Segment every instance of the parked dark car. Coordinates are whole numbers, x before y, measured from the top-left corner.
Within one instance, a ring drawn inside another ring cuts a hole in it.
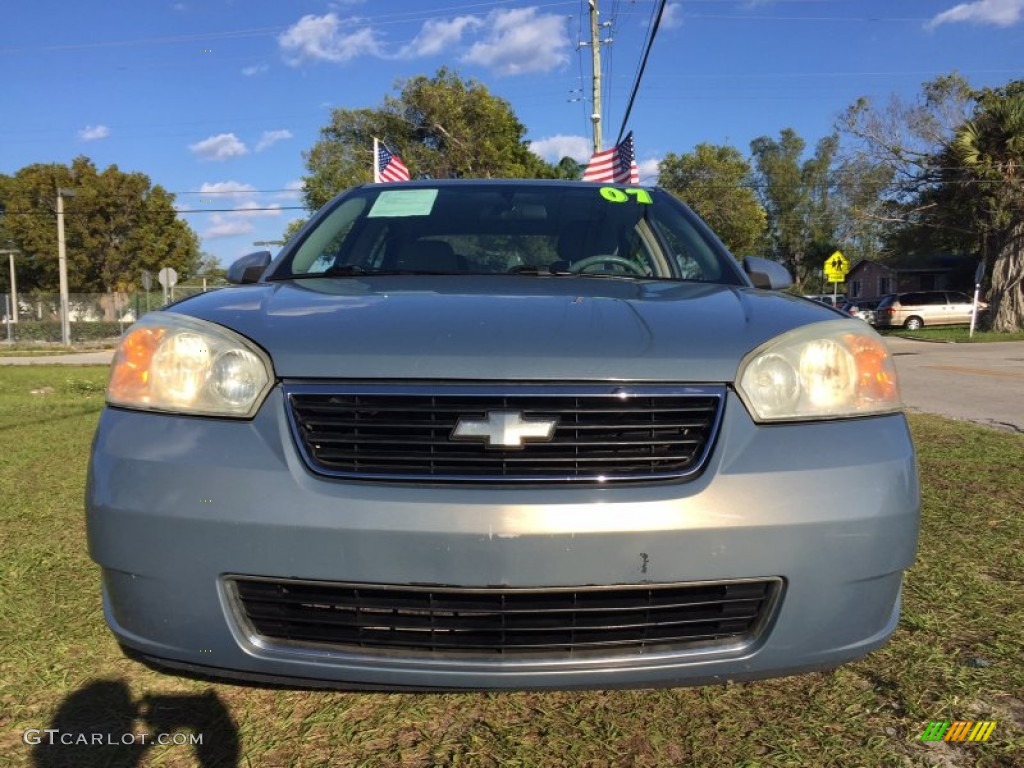
[[[843,309],[853,316],[864,321],[871,325],[875,325],[875,312],[884,297],[879,297],[870,299],[849,299],[844,305]]]
[[[882,339],[866,324],[778,290],[791,282],[784,268],[758,258],[737,262],[698,218],[672,195],[660,189],[570,182],[458,180],[365,185],[346,191],[326,206],[271,260],[267,252],[244,257],[229,272],[239,286],[197,295],[140,318],[119,343],[92,451],[86,501],[89,553],[101,567],[105,617],[121,645],[167,668],[253,680],[372,689],[512,689],[682,685],[751,679],[832,667],[880,647],[898,625],[903,572],[915,559],[919,506],[917,467],[890,356]]]
[[[836,307],[842,302],[846,300],[846,296],[843,294],[832,295],[834,294],[808,294],[803,297],[829,306]]]

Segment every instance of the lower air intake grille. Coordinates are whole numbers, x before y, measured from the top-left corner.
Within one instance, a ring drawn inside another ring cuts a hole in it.
[[[535,589],[426,587],[260,579],[237,577],[228,582],[254,635],[272,642],[325,646],[332,650],[399,655],[467,656],[508,659],[535,656],[562,658],[596,654],[605,657],[631,656],[640,652],[734,643],[752,640],[762,626],[779,587],[779,580]]]

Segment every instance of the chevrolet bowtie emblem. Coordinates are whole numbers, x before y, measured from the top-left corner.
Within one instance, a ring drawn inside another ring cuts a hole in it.
[[[551,441],[559,419],[536,419],[524,420],[521,411],[507,410],[493,410],[487,412],[486,419],[461,417],[451,434],[451,439],[461,441],[484,441],[487,448],[520,449],[524,447],[524,441]]]

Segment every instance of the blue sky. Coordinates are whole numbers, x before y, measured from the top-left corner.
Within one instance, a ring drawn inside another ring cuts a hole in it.
[[[85,153],[99,166],[142,172],[177,196],[181,215],[201,235],[203,248],[226,264],[254,248],[253,241],[277,239],[289,221],[304,215],[296,192],[305,171],[301,153],[314,144],[333,107],[377,107],[400,78],[434,74],[443,64],[480,81],[511,103],[536,151],[551,161],[569,153],[584,161],[590,152],[590,104],[578,98],[590,92],[589,49],[576,47],[586,26],[586,0],[491,1],[421,0],[7,0],[0,37],[0,172],[9,174],[33,162],[63,162]],[[657,160],[669,152],[684,153],[703,142],[732,144],[747,154],[751,139],[792,127],[811,144],[830,131],[837,115],[858,97],[914,96],[924,81],[957,69],[978,87],[1024,77],[1024,0],[675,0],[669,3],[631,119],[644,181],[655,181]],[[617,135],[656,0],[597,0],[611,43],[602,47],[606,83],[604,113],[606,145]]]

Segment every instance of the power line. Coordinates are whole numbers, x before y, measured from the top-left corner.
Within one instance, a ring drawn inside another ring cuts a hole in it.
[[[581,104],[583,125],[585,126],[584,134],[589,126],[589,117],[584,87],[585,80],[582,50],[584,7],[584,0],[579,0],[579,7],[577,17],[578,25],[576,51],[577,55],[579,75],[579,96],[578,100]]]
[[[272,206],[270,207],[226,208],[174,209],[175,214],[207,213],[241,213],[276,212],[296,210],[309,211],[305,206]],[[54,216],[54,212],[50,210],[7,210],[4,215],[43,216]],[[99,209],[90,209],[66,210],[64,214],[65,218],[80,216],[86,216],[94,213]]]
[[[621,142],[639,88],[652,46],[660,24],[666,4],[666,0],[659,0],[656,17],[647,40],[639,69],[634,83],[616,142],[617,144]]]

